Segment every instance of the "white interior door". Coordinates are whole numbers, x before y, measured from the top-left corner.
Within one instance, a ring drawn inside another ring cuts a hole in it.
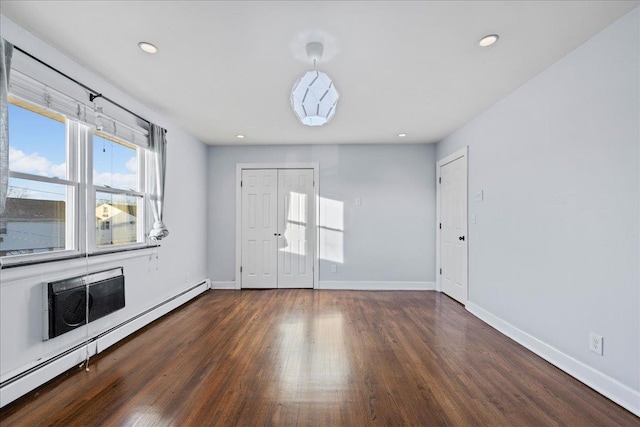
[[[315,206],[314,173],[313,169],[242,169],[241,179],[241,288],[313,288],[314,280],[315,246]]]
[[[445,293],[465,305],[468,297],[467,282],[467,156],[462,156],[440,166],[440,221],[441,225],[440,238],[441,289]]]
[[[278,175],[278,288],[313,288],[313,278],[315,222],[315,206],[313,169],[280,169]]]
[[[242,202],[242,274],[242,288],[277,288],[277,236],[278,232],[277,213],[278,206],[277,197],[277,170],[267,169],[263,170],[242,170]]]

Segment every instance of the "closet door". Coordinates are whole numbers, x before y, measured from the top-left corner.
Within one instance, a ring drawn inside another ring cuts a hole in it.
[[[314,186],[314,175],[312,169],[280,169],[278,173],[278,270],[278,288],[313,288],[313,270],[315,251],[315,211]]]
[[[467,156],[462,156],[450,162],[440,166],[440,219],[441,223],[440,242],[441,291],[466,306],[468,293],[467,284],[467,252],[467,168]]]
[[[278,284],[277,243],[278,226],[277,215],[278,206],[277,197],[277,189],[278,175],[277,170],[269,169],[259,170],[242,170],[242,202],[242,288],[276,288]]]

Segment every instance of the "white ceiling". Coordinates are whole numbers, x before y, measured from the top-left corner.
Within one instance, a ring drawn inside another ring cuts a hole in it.
[[[638,1],[311,1],[238,1],[218,2],[192,1],[1,1],[1,13],[160,113],[165,115],[207,144],[269,144],[437,142],[562,57],[640,3]],[[325,53],[317,68],[331,76],[341,95],[334,119],[323,127],[305,127],[298,121],[289,104],[289,93],[296,78],[311,68],[304,49],[306,42],[319,40],[325,43]],[[476,41],[490,32],[500,34],[500,42],[489,48],[479,48]],[[154,55],[144,54],[136,45],[140,40],[155,43],[160,51]],[[247,135],[242,142],[234,137],[238,133]],[[400,132],[408,134],[406,138],[397,138]]]

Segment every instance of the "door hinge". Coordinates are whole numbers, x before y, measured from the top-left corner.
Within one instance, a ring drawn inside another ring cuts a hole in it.
[[[439,223],[439,228],[442,229],[442,225],[443,224]]]
[[[441,185],[442,180],[441,176],[440,178],[439,176],[439,182]]]
[[[442,275],[442,268],[440,268],[439,273],[440,271],[440,275]]]
[[[242,179],[240,185],[241,183],[241,188],[243,186],[243,182]]]
[[[241,265],[240,267],[240,271],[242,274],[243,269]]]

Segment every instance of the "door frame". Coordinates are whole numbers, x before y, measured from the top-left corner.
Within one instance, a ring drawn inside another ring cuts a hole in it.
[[[235,209],[236,229],[235,284],[235,289],[240,291],[242,284],[242,277],[240,270],[242,258],[241,250],[242,244],[242,198],[241,187],[242,171],[249,169],[313,169],[314,183],[315,217],[316,215],[315,228],[315,238],[313,268],[313,289],[318,289],[319,275],[319,250],[320,238],[319,234],[320,230],[319,225],[319,189],[320,185],[319,180],[319,162],[308,162],[306,163],[236,163],[236,205]]]
[[[442,166],[460,158],[465,158],[467,166],[465,173],[466,177],[465,190],[467,201],[467,208],[465,213],[464,230],[466,238],[466,243],[467,261],[465,266],[467,281],[467,303],[469,300],[469,245],[468,220],[469,197],[468,199],[469,178],[468,145],[436,162],[436,221],[435,225],[436,231],[436,291],[442,292],[441,276],[440,272],[441,266],[441,231],[439,227],[440,222],[441,194],[440,177],[441,179],[440,171]]]

